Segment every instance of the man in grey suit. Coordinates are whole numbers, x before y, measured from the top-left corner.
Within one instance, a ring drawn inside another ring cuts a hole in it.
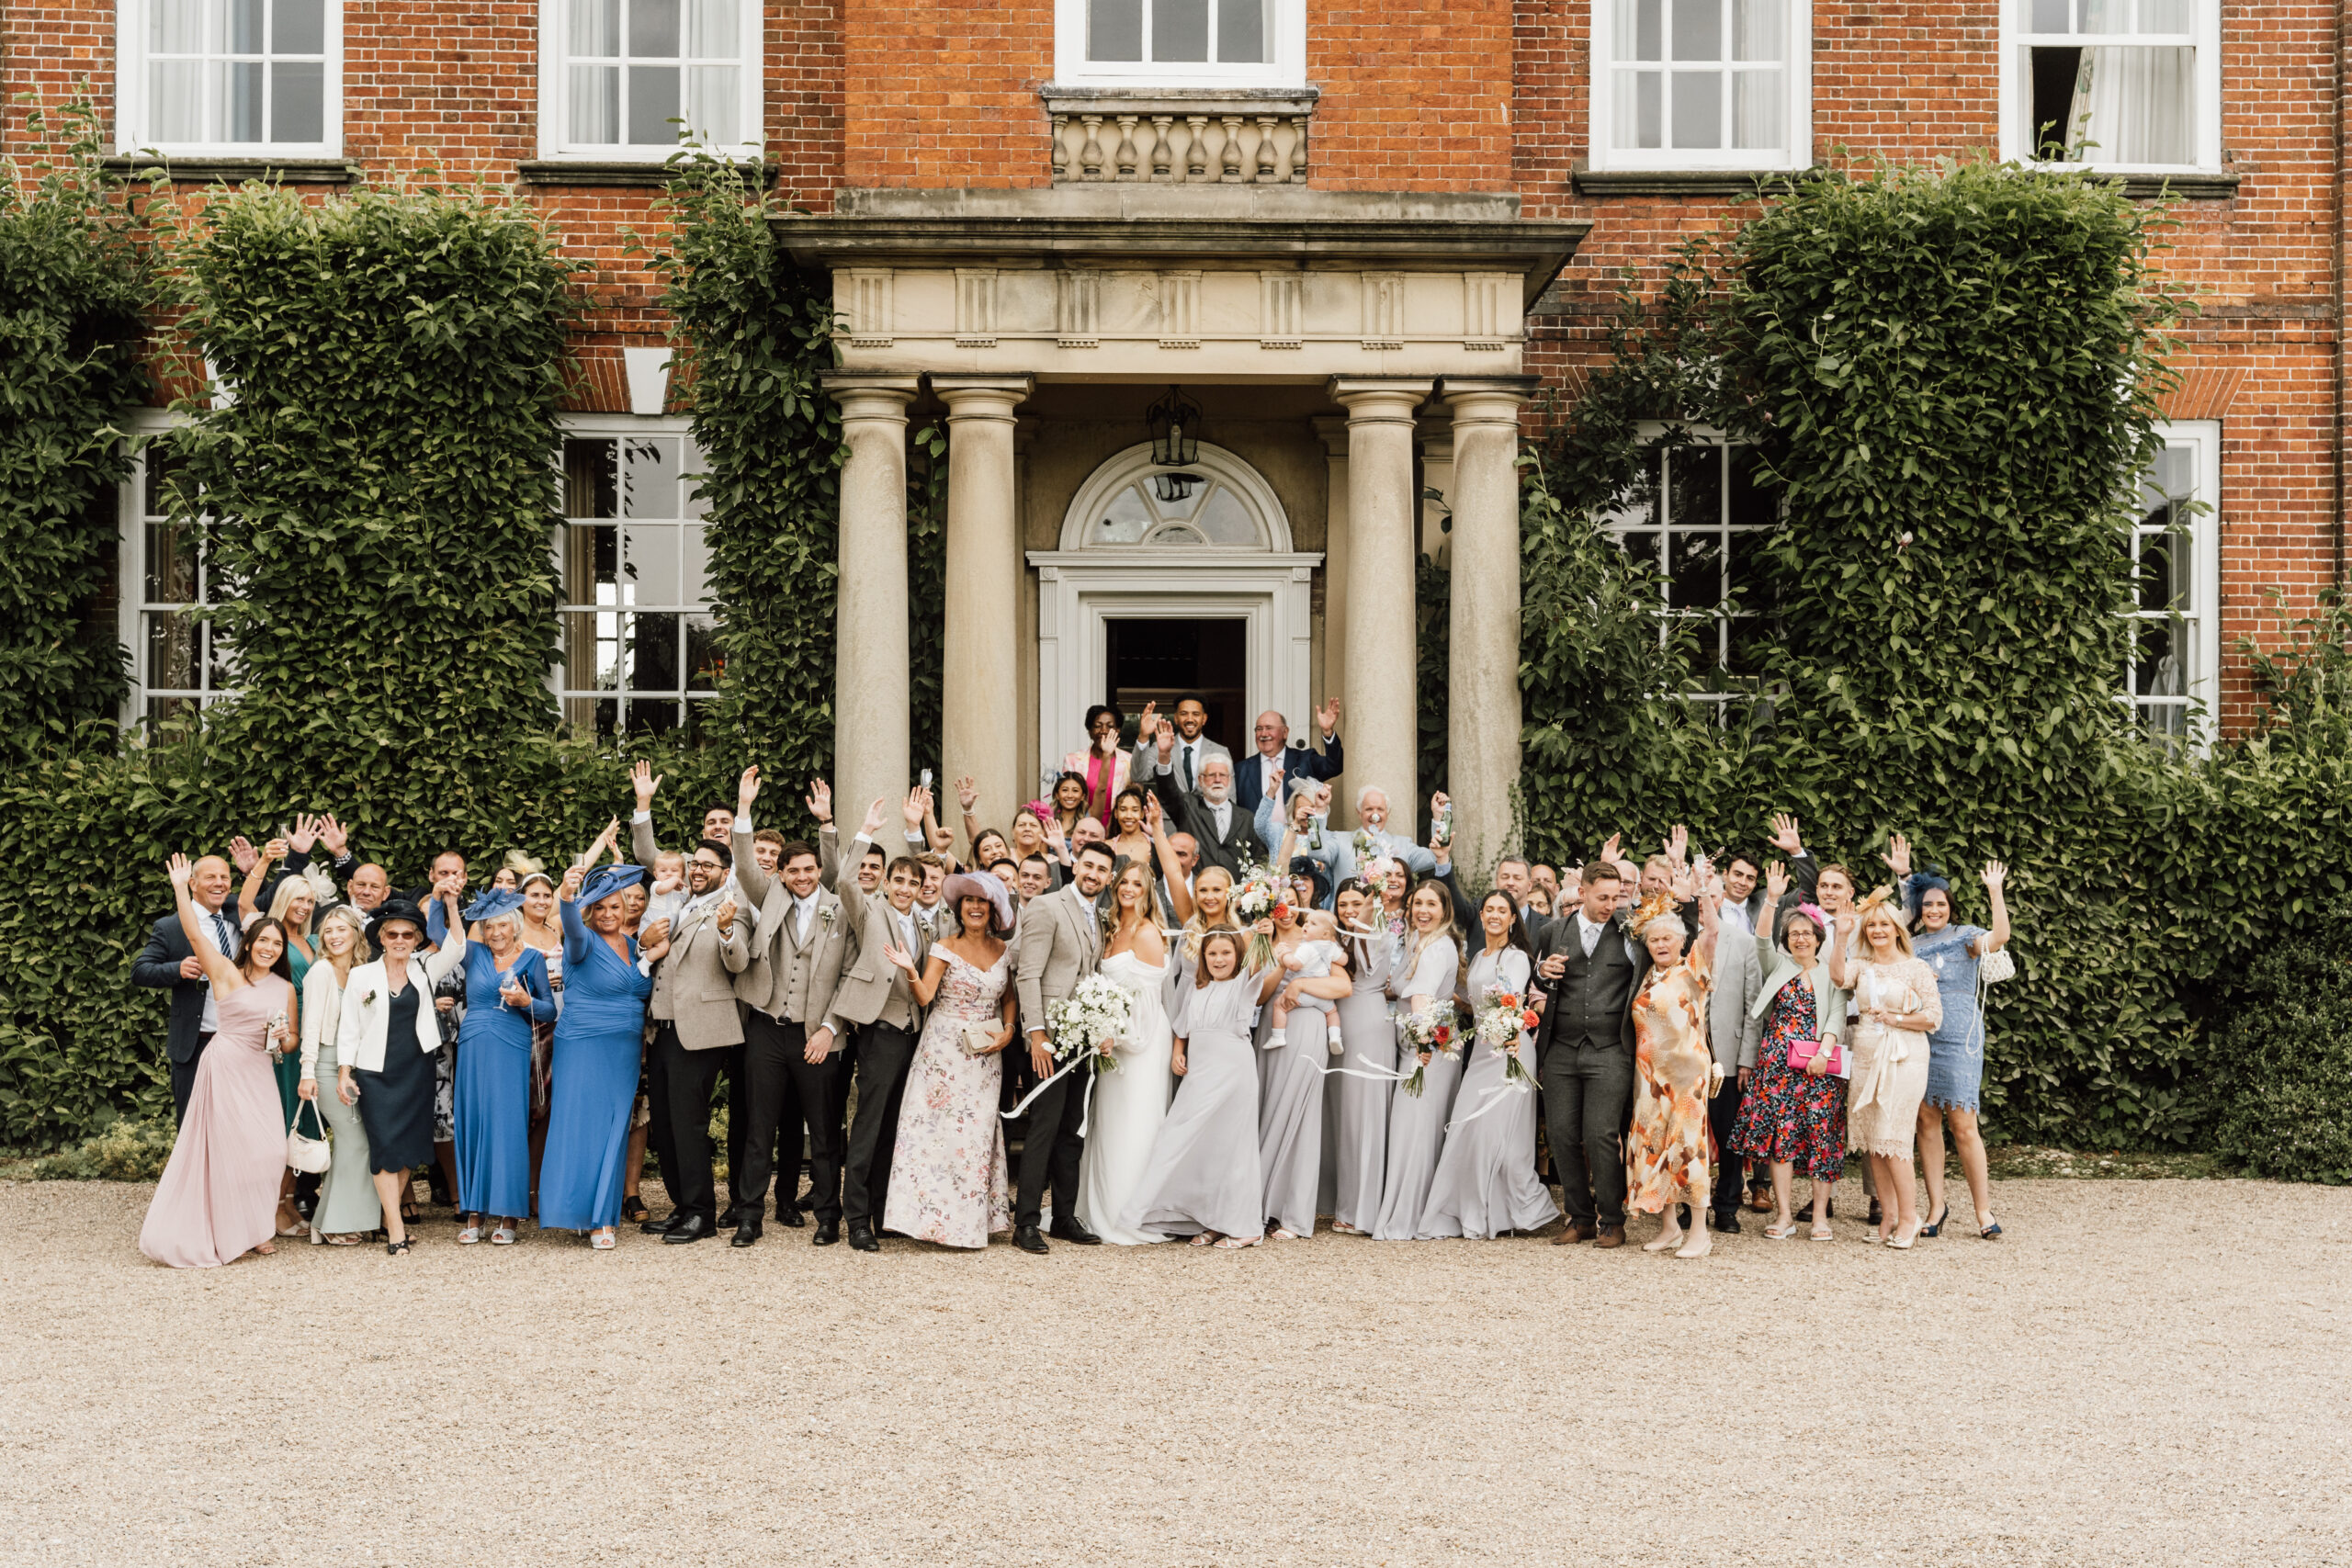
[[[1213,756],[1204,761],[1197,788],[1180,787],[1170,761],[1174,750],[1173,733],[1164,730],[1147,763],[1139,763],[1136,778],[1149,778],[1149,786],[1170,816],[1171,828],[1194,838],[1201,864],[1219,866],[1236,876],[1243,862],[1259,859],[1261,852],[1251,814],[1241,809],[1232,794],[1232,763],[1229,757]]]
[[[784,844],[775,878],[761,869],[753,853],[748,799],[733,823],[736,867],[745,895],[758,911],[751,964],[738,978],[737,995],[747,1003],[745,1057],[747,1140],[742,1168],[735,1184],[739,1224],[731,1245],[744,1248],[761,1240],[763,1214],[779,1128],[786,1130],[787,1152],[798,1149],[800,1126],[807,1127],[818,1224],[812,1244],[824,1247],[839,1241],[841,1149],[831,1106],[842,1043],[828,1019],[853,943],[851,929],[838,897],[820,886],[818,851],[803,840]],[[797,1160],[787,1157],[775,1201],[778,1224],[797,1227]]]
[[[1171,745],[1158,750],[1158,760],[1167,761],[1181,792],[1200,789],[1205,764],[1213,758],[1223,758],[1230,773],[1232,759],[1229,750],[1203,733],[1207,717],[1204,702],[1197,694],[1187,694],[1179,699],[1174,707]],[[1140,726],[1130,776],[1138,781],[1149,776],[1159,737],[1172,728],[1164,722],[1153,722],[1148,704]]]
[[[736,980],[751,964],[750,919],[740,911],[728,884],[733,859],[728,846],[706,841],[696,844],[687,866],[689,899],[669,923],[669,951],[655,971],[649,1012],[654,1023],[653,1071],[666,1086],[665,1105],[670,1120],[663,1176],[670,1182],[674,1209],[661,1232],[665,1244],[689,1244],[716,1235],[718,1228],[712,1147],[708,1129],[712,1095],[722,1066],[734,1084],[742,1082],[743,1005],[735,994]]]
[[[1107,844],[1090,842],[1077,852],[1070,886],[1026,906],[1014,938],[1015,981],[1032,1068],[1042,1082],[1057,1069],[1050,1046],[1049,1010],[1097,968],[1102,934],[1094,898],[1110,881],[1115,858]],[[1082,1225],[1075,1215],[1082,1144],[1079,1129],[1084,1115],[1084,1067],[1046,1086],[1030,1106],[1017,1183],[1014,1243],[1024,1251],[1042,1254],[1049,1250],[1038,1226],[1048,1174],[1052,1179],[1055,1217],[1050,1235],[1078,1245],[1099,1245],[1101,1239]]]
[[[886,948],[906,953],[920,972],[927,959],[931,936],[913,913],[923,869],[912,857],[902,855],[888,863],[878,892],[866,886],[862,877],[845,886],[835,885],[852,931],[854,955],[842,975],[828,1019],[837,1037],[853,1039],[857,1098],[855,1116],[848,1130],[841,1208],[854,1250],[878,1251],[874,1222],[886,1198],[900,1096],[923,1021],[907,974],[888,960]],[[851,850],[861,856],[883,820],[883,802],[876,800]]]
[[[1730,1134],[1745,1093],[1737,1069],[1745,1042],[1760,1032],[1761,1022],[1748,1016],[1763,984],[1758,941],[1726,913],[1734,905],[1727,886],[1713,955],[1713,976],[1709,996],[1709,1032],[1713,1058],[1724,1079],[1707,1108],[1717,1152],[1710,1206],[1716,1231],[1739,1233],[1738,1213],[1743,1189],[1740,1156],[1730,1151]],[[1695,1214],[1690,1221],[1693,1229],[1701,1223]]]

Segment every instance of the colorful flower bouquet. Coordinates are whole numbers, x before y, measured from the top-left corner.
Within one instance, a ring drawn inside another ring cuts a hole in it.
[[[1408,1048],[1416,1057],[1403,1086],[1406,1092],[1417,1098],[1423,1093],[1426,1065],[1419,1060],[1419,1055],[1424,1052],[1450,1057],[1458,1055],[1460,1048],[1454,1026],[1453,1008],[1450,1002],[1440,1002],[1422,1011],[1403,1014],[1400,1021]]]
[[[1532,1082],[1524,1064],[1522,1042],[1525,1032],[1533,1030],[1540,1021],[1540,1014],[1525,1005],[1524,999],[1517,993],[1498,987],[1489,987],[1475,1018],[1476,1034],[1505,1058],[1504,1083]]]

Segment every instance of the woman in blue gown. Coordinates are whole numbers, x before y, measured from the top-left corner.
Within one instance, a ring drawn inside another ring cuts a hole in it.
[[[542,1228],[582,1230],[597,1250],[612,1249],[622,1200],[625,1154],[637,1087],[651,966],[666,951],[666,942],[643,949],[622,931],[619,893],[644,878],[643,868],[624,864],[568,872],[560,896],[567,994],[553,1040],[549,1119],[539,1179],[539,1222]]]
[[[520,942],[520,893],[492,889],[465,910],[465,919],[475,925],[463,959],[466,1005],[455,1069],[454,1122],[461,1245],[480,1241],[485,1218],[494,1222],[490,1239],[498,1246],[514,1242],[516,1221],[530,1212],[530,1076],[533,1021],[553,1021],[556,1012],[543,955]]]

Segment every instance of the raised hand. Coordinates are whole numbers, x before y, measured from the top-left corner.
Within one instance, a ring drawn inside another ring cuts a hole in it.
[[[1688,858],[1689,829],[1685,824],[1676,824],[1663,844],[1664,852],[1679,864],[1684,863]]]
[[[631,766],[630,780],[639,812],[649,810],[652,800],[662,780],[662,776],[653,774],[649,761],[640,759]]]
[[[1316,713],[1316,718],[1320,730],[1324,734],[1335,733],[1341,712],[1341,704],[1337,697],[1329,698]]]
[[[346,854],[348,844],[348,831],[333,814],[329,813],[315,820],[319,840],[333,859],[339,860]]]
[[[905,972],[911,977],[918,977],[918,971],[910,953],[886,942],[882,951],[887,961]]]
[[[738,806],[739,814],[749,814],[761,788],[758,764],[752,764],[744,769],[739,779]]]
[[[1057,859],[1064,858],[1067,836],[1057,816],[1047,816],[1043,824],[1045,835],[1048,845]]]
[[[1773,846],[1792,858],[1804,853],[1797,818],[1792,815],[1775,812],[1771,818]]]
[[[1623,833],[1619,832],[1611,835],[1601,847],[1598,859],[1600,863],[1612,864],[1622,858],[1622,848]]]
[[[1993,861],[1987,863],[1981,873],[1981,878],[1989,894],[1997,895],[2005,888],[2007,871],[2005,863]]]
[[[1147,701],[1138,717],[1138,737],[1155,736],[1158,728],[1157,716],[1157,699]]]
[[[967,815],[973,813],[976,808],[979,796],[976,782],[970,775],[957,777],[955,785],[960,810]]]
[[[291,850],[307,855],[318,841],[319,818],[306,814],[297,814],[292,830],[286,840]]]
[[[1172,759],[1176,737],[1172,725],[1163,723],[1157,727],[1156,741],[1159,760],[1164,765]]]
[[[560,897],[566,902],[575,898],[584,878],[584,866],[576,864],[566,869],[560,889]]]
[[[231,859],[240,875],[250,874],[260,858],[254,845],[243,834],[232,838],[230,842]]]
[[[812,779],[808,787],[807,804],[811,815],[820,825],[829,823],[832,820],[831,792],[829,784],[821,779]]]
[[[1150,793],[1144,795],[1145,817],[1148,831],[1155,837],[1159,835],[1163,823],[1163,810],[1156,793]]]
[[[884,797],[876,797],[870,805],[863,822],[862,834],[871,841],[887,817],[887,804]]]
[[[1899,880],[1909,877],[1912,871],[1911,848],[1905,836],[1898,832],[1891,836],[1889,850],[1884,857],[1894,876]]]
[[[263,847],[261,852],[262,861],[272,863],[285,860],[288,853],[288,844],[287,839],[272,838]]]
[[[901,815],[906,827],[911,830],[920,830],[924,821],[927,810],[927,792],[920,784],[909,790],[901,809]]]
[[[1695,874],[1689,865],[1678,865],[1671,880],[1670,890],[1677,902],[1687,902],[1695,897],[1697,890]]]
[[[1786,894],[1790,882],[1785,863],[1774,860],[1767,866],[1766,886],[1768,898],[1776,902]]]
[[[172,886],[177,891],[184,891],[188,887],[192,873],[191,863],[184,853],[175,852],[166,860],[166,872]]]

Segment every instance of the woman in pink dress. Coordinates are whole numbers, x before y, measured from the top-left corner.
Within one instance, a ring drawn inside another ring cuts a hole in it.
[[[271,1060],[297,1040],[298,1001],[288,974],[286,931],[275,919],[259,921],[245,935],[242,960],[231,961],[202,936],[188,889],[190,862],[175,853],[167,864],[182,928],[202,964],[216,1003],[218,1029],[199,1060],[186,1115],[141,1232],[140,1250],[159,1263],[176,1268],[219,1268],[251,1251],[270,1254],[288,1136]]]

